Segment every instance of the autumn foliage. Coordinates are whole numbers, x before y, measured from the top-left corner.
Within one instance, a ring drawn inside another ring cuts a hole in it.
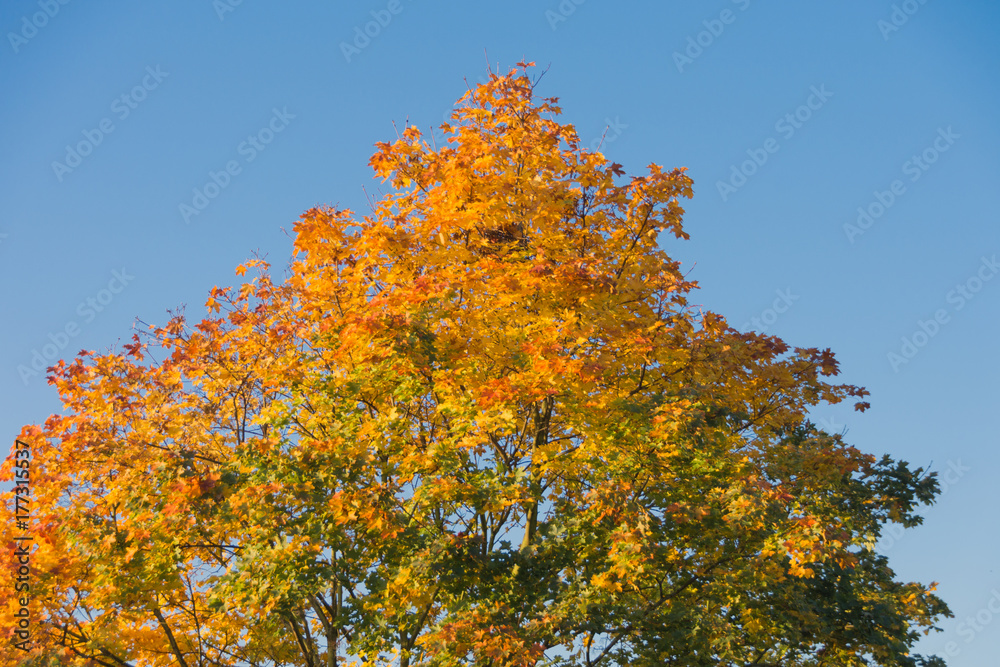
[[[685,238],[680,200],[693,194],[686,171],[652,165],[638,178],[581,145],[572,126],[558,123],[557,99],[537,99],[527,63],[468,92],[436,147],[411,126],[393,143],[379,143],[370,163],[387,189],[365,217],[327,207],[309,210],[296,222],[295,258],[279,282],[260,258],[239,267],[240,287],[212,289],[206,318],[194,323],[179,315],[135,338],[119,352],[86,352],[49,370],[66,410],[20,432],[32,449],[32,659],[38,664],[166,666],[377,665],[940,665],[907,653],[918,636],[949,610],[925,585],[900,582],[873,546],[886,522],[916,525],[915,508],[938,492],[933,475],[861,452],[806,420],[810,407],[854,398],[863,411],[865,389],[828,381],[839,372],[833,354],[730,328],[723,317],[688,304],[694,285],[661,247]],[[0,592],[1,665],[16,665],[26,654],[12,648],[16,595],[6,583]],[[13,494],[7,494],[0,519],[5,568],[13,570]],[[11,480],[13,453],[1,470]]]

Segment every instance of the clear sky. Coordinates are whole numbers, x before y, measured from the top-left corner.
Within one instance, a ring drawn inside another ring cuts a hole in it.
[[[279,269],[290,257],[292,221],[312,205],[327,204],[366,211],[364,189],[379,191],[367,163],[376,141],[390,140],[407,119],[426,130],[439,123],[468,85],[485,75],[487,58],[504,71],[523,58],[549,68],[537,90],[556,97],[586,144],[604,139],[603,152],[635,174],[651,163],[688,167],[696,188],[685,219],[692,240],[666,245],[702,285],[696,300],[736,325],[779,335],[793,345],[833,348],[841,363],[843,381],[870,389],[872,409],[862,415],[842,406],[817,410],[815,420],[867,452],[889,454],[942,472],[946,492],[926,514],[926,525],[880,543],[902,579],[940,582],[939,592],[957,615],[919,646],[963,667],[993,666],[1000,651],[1000,536],[998,528],[998,307],[1000,303],[1000,130],[1000,4],[986,0],[797,0],[452,2],[374,0],[345,3],[239,0],[121,3],[60,0],[5,0],[0,7],[0,211],[0,309],[0,431],[11,442],[23,423],[39,422],[59,408],[55,391],[30,366],[128,340],[134,320],[161,324],[181,303],[198,316],[211,286],[235,283],[234,267],[258,249]]]

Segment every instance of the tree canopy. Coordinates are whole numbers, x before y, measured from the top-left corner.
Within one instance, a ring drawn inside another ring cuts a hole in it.
[[[900,582],[873,545],[888,522],[917,525],[916,509],[939,491],[933,474],[860,451],[808,421],[810,407],[851,399],[864,411],[864,388],[831,382],[839,367],[830,350],[791,347],[777,337],[739,331],[687,300],[696,286],[660,246],[685,238],[680,200],[693,195],[686,171],[653,165],[636,177],[581,144],[572,125],[558,123],[558,99],[536,97],[528,62],[468,91],[443,129],[445,145],[432,145],[411,125],[393,143],[379,143],[370,164],[386,188],[366,216],[329,206],[308,210],[295,224],[295,255],[280,281],[261,257],[236,268],[242,284],[211,290],[207,316],[194,323],[179,313],[106,354],[87,351],[48,370],[65,409],[19,434],[31,448],[31,650],[4,650],[0,663],[128,666],[429,665],[609,665],[906,666],[944,664],[909,654],[910,648],[948,609],[928,585]],[[0,592],[0,634],[9,647],[16,641],[18,594],[6,583]],[[9,582],[17,570],[13,490],[0,510]],[[17,463],[13,449],[1,471],[10,480]]]

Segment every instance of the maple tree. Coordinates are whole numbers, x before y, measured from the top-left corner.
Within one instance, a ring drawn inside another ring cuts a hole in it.
[[[295,256],[283,281],[273,281],[262,258],[238,267],[241,287],[212,289],[208,316],[193,325],[180,313],[114,352],[86,352],[49,370],[66,409],[19,435],[32,449],[32,661],[79,665],[547,665],[943,665],[908,653],[915,640],[949,610],[928,586],[900,581],[873,547],[884,524],[920,524],[915,510],[939,491],[933,473],[864,453],[807,421],[811,406],[854,398],[864,411],[864,388],[827,382],[839,369],[831,352],[791,347],[776,337],[738,331],[687,301],[695,286],[659,245],[684,237],[679,199],[693,194],[686,171],[650,165],[645,176],[626,178],[621,167],[582,147],[572,126],[558,123],[557,99],[536,97],[527,62],[464,95],[438,148],[409,126],[394,143],[379,143],[370,164],[389,188],[366,217],[328,207],[308,210],[295,225]],[[0,592],[0,636],[10,646],[18,598],[7,585]],[[0,527],[12,572],[13,494],[6,494]],[[5,649],[0,665],[17,665],[23,654]]]

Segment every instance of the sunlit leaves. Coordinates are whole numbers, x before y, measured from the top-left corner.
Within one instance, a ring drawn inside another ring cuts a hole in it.
[[[21,434],[35,449],[37,653],[77,664],[320,665],[333,653],[367,665],[716,664],[917,664],[906,654],[918,628],[930,627],[948,609],[925,586],[899,583],[872,547],[886,521],[916,525],[916,506],[934,500],[935,479],[889,459],[876,460],[806,422],[811,406],[866,396],[864,388],[827,382],[839,372],[832,353],[730,328],[723,317],[688,305],[694,284],[664,249],[685,238],[680,199],[693,196],[686,170],[649,165],[644,175],[626,178],[623,167],[581,147],[573,126],[559,123],[555,98],[537,98],[527,63],[468,92],[446,125],[441,146],[407,126],[396,141],[378,143],[370,163],[384,189],[367,216],[327,207],[310,208],[295,225],[295,254],[284,281],[276,284],[259,257],[236,268],[239,287],[211,289],[205,318],[192,323],[180,313],[116,351],[60,362],[51,376],[66,410]],[[0,600],[5,611],[16,604],[8,590]]]

